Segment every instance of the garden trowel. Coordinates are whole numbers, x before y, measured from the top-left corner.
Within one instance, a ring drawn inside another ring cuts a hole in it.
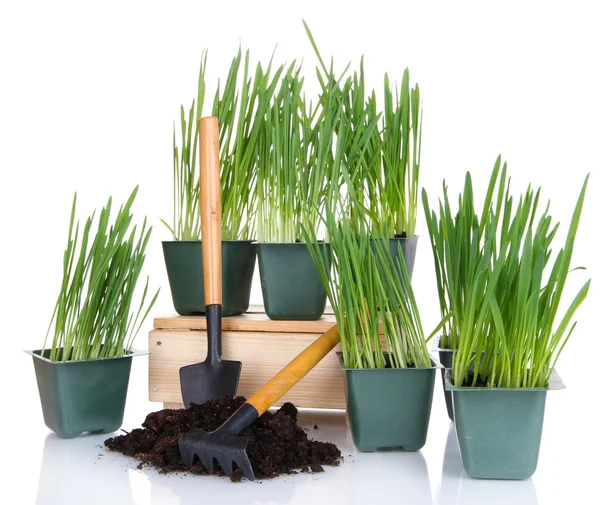
[[[221,323],[222,311],[222,256],[221,233],[221,202],[218,121],[216,117],[202,117],[200,121],[200,196],[203,268],[207,334],[207,356],[204,362],[180,368],[180,380],[182,395],[186,408],[192,403],[201,404],[211,399],[225,395],[235,395],[242,366],[241,361],[222,360],[222,327]]]

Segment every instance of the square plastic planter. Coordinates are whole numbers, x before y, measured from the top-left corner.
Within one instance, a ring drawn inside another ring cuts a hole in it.
[[[441,348],[439,345],[440,338],[438,336],[431,351],[438,352],[440,362],[443,368],[440,371],[441,378],[447,412],[450,420],[454,421],[454,417],[452,399],[452,395],[450,391],[445,388],[445,380],[444,375],[446,370],[452,370],[454,356],[456,352],[455,350]]]
[[[553,372],[548,388],[511,388],[457,387],[452,384],[452,370],[445,370],[445,388],[451,392],[454,410],[454,419],[463,467],[470,477],[482,479],[522,480],[531,477],[536,470],[541,439],[546,396],[548,390],[563,389],[564,385],[557,373]]]
[[[412,277],[416,255],[418,236],[414,234],[414,236],[402,238],[394,238],[390,239],[390,252],[394,263],[400,251],[402,252],[404,256],[410,281]]]
[[[82,361],[54,362],[47,359],[50,351],[46,349],[45,356],[41,356],[41,349],[27,352],[32,355],[45,424],[50,429],[63,438],[77,437],[85,432],[95,432],[110,433],[119,429],[122,425],[132,358],[149,352],[133,352],[125,356]]]
[[[164,241],[162,245],[173,303],[177,313],[184,316],[205,314],[203,265],[201,241]],[[256,260],[256,251],[251,241],[222,241],[222,316],[240,315],[248,310],[252,283]]]
[[[441,378],[447,412],[451,421],[454,421],[454,416],[452,396],[451,392],[445,388],[445,370],[452,370],[454,357],[456,353],[456,350],[443,348],[439,345],[441,337],[436,337],[434,340],[434,344],[431,350],[438,353],[440,362],[443,368],[440,371]],[[473,365],[471,365],[469,370],[473,370]]]
[[[326,293],[306,243],[255,243],[258,257],[259,273],[264,303],[265,312],[271,320],[319,320],[324,313],[326,302]],[[330,260],[330,245],[321,243],[319,247],[325,247],[327,256]]]
[[[407,451],[418,451],[425,445],[429,422],[437,367],[434,362],[432,368],[382,369],[348,369],[343,367],[342,356],[338,353],[340,363],[345,374],[345,382],[347,410],[354,444],[360,451],[369,452],[385,448],[401,448]]]

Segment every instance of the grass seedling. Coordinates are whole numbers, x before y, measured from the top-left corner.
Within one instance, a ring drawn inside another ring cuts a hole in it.
[[[463,334],[470,331],[476,314],[482,307],[473,307],[469,305],[473,296],[480,296],[485,286],[486,273],[491,264],[492,254],[496,249],[496,237],[497,219],[494,219],[502,210],[506,188],[506,165],[502,166],[501,158],[498,156],[491,175],[482,210],[477,212],[470,172],[466,174],[463,192],[459,194],[457,211],[452,210],[445,181],[443,187],[443,200],[439,200],[437,213],[430,206],[426,190],[422,191],[423,206],[433,252],[437,283],[438,297],[442,316],[453,313],[453,318],[444,326],[439,346],[448,349],[457,349]],[[495,209],[493,200],[495,191],[497,203]],[[468,309],[472,309],[476,312],[469,313]]]
[[[53,361],[87,360],[120,356],[129,353],[133,340],[159,295],[159,289],[150,302],[146,303],[148,292],[148,278],[145,284],[139,305],[134,308],[134,297],[138,280],[144,263],[146,248],[151,235],[151,227],[147,227],[145,218],[139,234],[135,225],[130,231],[132,220],[131,209],[138,191],[136,187],[125,204],[120,207],[115,219],[111,222],[112,197],[100,213],[95,233],[91,233],[95,214],[86,219],[81,236],[80,223],[75,221],[77,194],[73,199],[67,245],[63,258],[63,277],[59,294],[48,330],[42,353],[44,355],[47,340],[54,323],[54,329],[49,357]]]
[[[429,337],[425,337],[417,305],[409,278],[404,258],[401,253],[395,263],[390,253],[387,232],[370,231],[368,227],[367,210],[352,201],[352,193],[343,198],[339,187],[333,183],[329,190],[324,217],[331,250],[331,275],[329,258],[324,247],[317,243],[314,229],[302,226],[302,232],[327,294],[339,326],[344,364],[345,368],[402,368],[409,367],[428,368],[433,366],[428,353],[427,342],[442,326],[446,321],[442,321]],[[344,149],[338,148],[335,156],[339,163],[344,156]],[[349,217],[349,206],[355,210],[355,222],[351,223]],[[342,147],[344,129],[342,124],[342,137],[338,138],[338,147]]]
[[[325,88],[330,82],[339,83],[338,89],[342,96],[344,113],[348,126],[346,134],[348,138],[345,164],[350,177],[345,183],[354,194],[353,202],[367,208],[370,227],[380,234],[385,230],[389,237],[413,236],[415,232],[418,204],[418,185],[421,161],[422,119],[420,90],[418,85],[411,89],[408,69],[404,70],[400,89],[390,84],[389,74],[385,74],[383,92],[384,111],[379,111],[375,91],[368,94],[365,85],[364,62],[362,58],[359,70],[353,76],[344,78],[349,66],[338,76],[334,75],[333,59],[327,68],[308,25],[303,21],[306,33],[318,59],[317,76],[322,88],[321,102],[325,101],[331,93]],[[361,138],[365,131],[369,131],[370,137],[361,153],[357,156],[357,144],[353,141],[353,137]],[[350,208],[351,222],[357,228],[354,214],[359,211]]]
[[[241,49],[232,60],[227,77],[223,85],[219,82],[214,96],[211,114],[219,119],[222,208],[222,240],[253,240],[256,233],[256,150],[267,108],[283,70],[283,66],[273,71],[271,61],[265,71],[259,62],[252,77],[250,77],[249,51],[243,55]],[[173,137],[174,168],[173,173],[174,205],[172,226],[162,221],[172,233],[175,240],[200,240],[199,208],[198,137],[198,124],[203,112],[205,96],[207,55],[205,50],[201,59],[196,98],[186,114],[182,105],[180,113],[180,144],[177,143],[175,131]]]
[[[342,112],[342,107],[335,83],[330,82],[326,99],[320,102],[314,110],[302,93],[303,82],[299,67],[292,63],[282,78],[277,92],[267,110],[267,119],[263,123],[258,142],[257,171],[258,218],[258,242],[291,243],[303,240],[301,225],[315,229],[319,227],[320,217],[327,186],[340,175],[333,158],[334,132]]]
[[[585,180],[579,195],[563,247],[554,256],[551,247],[559,226],[553,223],[548,204],[543,213],[539,213],[540,188],[535,193],[530,186],[516,201],[510,192],[510,179],[506,180],[506,164],[500,172],[501,161],[499,157],[491,176],[483,209],[480,214],[475,213],[470,174],[466,176],[464,193],[459,196],[458,212],[452,213],[444,186],[444,201],[439,204],[439,217],[431,210],[424,190],[423,199],[434,254],[439,297],[442,315],[452,311],[455,315],[451,323],[445,326],[441,346],[456,350],[453,366],[454,385],[521,388],[546,387],[559,356],[574,330],[576,323],[571,323],[576,311],[588,294],[590,281],[585,282],[559,319],[558,310],[568,274],[589,176]],[[492,199],[497,187],[496,202]]]

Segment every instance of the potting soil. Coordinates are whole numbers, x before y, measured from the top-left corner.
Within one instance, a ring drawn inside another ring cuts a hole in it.
[[[244,397],[223,396],[199,405],[192,404],[188,409],[166,409],[151,413],[147,416],[142,428],[133,430],[129,433],[108,439],[103,443],[109,449],[141,460],[138,468],[148,465],[155,466],[163,473],[185,471],[197,474],[208,474],[198,459],[191,468],[184,464],[178,448],[178,440],[181,435],[195,428],[201,428],[207,431],[213,431],[231,416],[245,401]],[[247,453],[256,477],[260,479],[271,478],[284,474],[303,472],[323,472],[323,465],[339,465],[341,454],[338,448],[333,444],[308,439],[305,430],[297,424],[297,409],[292,403],[286,403],[275,413],[267,412],[241,434],[248,438]],[[232,481],[241,481],[242,473],[236,468],[230,477]],[[217,464],[216,473],[221,476],[226,475]]]

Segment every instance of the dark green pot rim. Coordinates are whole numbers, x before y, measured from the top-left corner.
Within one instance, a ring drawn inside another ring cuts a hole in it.
[[[42,349],[32,350],[27,350],[23,352],[30,355],[34,358],[55,365],[63,365],[76,364],[115,360],[140,356],[151,354],[149,351],[134,349],[132,348],[130,352],[122,356],[112,357],[98,358],[90,360],[59,361],[53,361],[41,355]]]
[[[340,365],[340,366],[343,371],[362,372],[385,372],[389,373],[394,372],[407,371],[405,372],[413,371],[432,370],[443,369],[444,367],[433,358],[430,355],[429,357],[433,366],[426,368],[414,368],[416,367],[408,368],[347,368],[343,366],[343,352],[336,352]]]
[[[306,245],[306,242],[266,242],[255,240],[251,242],[253,242],[257,245],[264,245],[268,244],[277,245]],[[415,235],[408,237],[390,237],[389,240],[409,241],[418,239],[421,235]],[[330,243],[323,240],[318,240],[317,243],[324,243],[328,244]]]
[[[413,240],[417,240],[417,239],[422,236],[420,235],[414,234],[416,235],[413,235],[405,237],[391,237],[388,239],[392,240],[409,241]]]
[[[163,240],[162,242],[163,244],[182,243],[198,243],[202,241],[200,240]],[[225,243],[254,243],[257,241],[253,240],[223,240],[220,242]]]
[[[258,246],[270,246],[268,245],[277,246],[307,246],[307,242],[267,242],[253,241],[253,245]],[[330,245],[330,243],[329,242],[325,242],[321,240],[316,243],[319,244],[323,244]]]
[[[463,387],[455,386],[452,382],[452,369],[446,369],[444,373],[444,382],[446,391],[452,391],[453,393],[472,392],[482,392],[486,391],[491,393],[498,392],[513,392],[515,393],[535,391],[540,392],[565,389],[566,387],[564,383],[556,370],[553,370],[547,387],[526,388],[486,387]]]

